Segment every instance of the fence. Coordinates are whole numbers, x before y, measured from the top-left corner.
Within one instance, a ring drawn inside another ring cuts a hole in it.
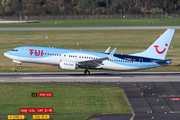
[[[143,15],[143,14],[134,15],[130,14],[126,14],[121,15],[68,15],[52,16],[27,16],[28,20],[64,20],[69,19],[67,20],[82,19],[136,19],[149,18],[147,19],[155,18],[159,19],[166,18],[180,18],[180,14],[152,14]],[[0,16],[0,20],[26,20],[26,16]]]

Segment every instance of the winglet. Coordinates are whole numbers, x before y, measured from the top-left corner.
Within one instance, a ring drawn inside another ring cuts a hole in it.
[[[117,48],[114,48],[114,50],[107,56],[111,59],[112,59]]]
[[[105,52],[105,53],[109,53],[110,47],[108,47],[108,48]]]

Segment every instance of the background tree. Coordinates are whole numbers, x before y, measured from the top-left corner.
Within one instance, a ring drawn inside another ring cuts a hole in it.
[[[147,14],[168,13],[179,13],[180,9],[180,0],[0,0],[0,15],[17,15],[15,16],[22,15],[99,15],[118,14]]]

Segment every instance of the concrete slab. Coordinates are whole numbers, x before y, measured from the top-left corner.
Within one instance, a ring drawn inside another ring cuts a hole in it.
[[[135,113],[147,113],[148,111],[152,111],[152,110],[148,103],[145,99],[146,98],[128,98]]]
[[[168,111],[172,111],[171,106],[170,108],[166,101],[162,98],[158,98],[154,97],[156,98],[146,98],[146,99],[153,111],[153,113],[163,113]]]
[[[136,114],[136,115],[134,119],[135,120],[179,120],[180,116],[180,114]]]
[[[130,114],[120,114],[122,115],[116,114],[109,114],[105,115],[92,115],[92,117],[87,120],[130,120],[130,119],[132,115]]]
[[[180,82],[172,82],[172,84],[178,93],[180,94]]]
[[[169,82],[155,82],[155,84],[159,91],[162,95],[178,95],[179,93],[175,90],[173,85]]]

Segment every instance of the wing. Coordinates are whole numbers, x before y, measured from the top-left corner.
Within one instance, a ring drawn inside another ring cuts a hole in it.
[[[97,59],[84,61],[81,61],[77,63],[79,66],[86,68],[86,67],[91,68],[99,68],[97,67],[103,64],[101,63],[105,60],[110,59],[108,57],[104,57],[104,58]]]
[[[109,59],[113,59],[114,54],[116,50],[116,48],[106,57],[97,59],[84,61],[81,61],[77,63],[79,67],[88,69],[89,68],[102,68],[102,64],[103,66],[102,62],[105,60]],[[110,49],[109,47],[108,49]]]

